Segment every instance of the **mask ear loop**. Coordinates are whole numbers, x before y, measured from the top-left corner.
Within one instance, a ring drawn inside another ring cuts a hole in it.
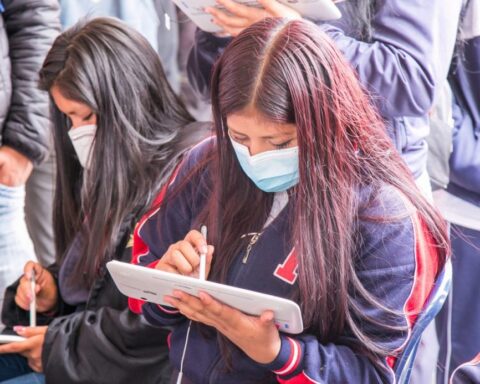
[[[192,321],[193,320],[190,320],[186,335],[185,342],[182,354],[179,373],[177,377],[176,384],[181,384],[183,376],[183,367],[186,353],[189,337]]]

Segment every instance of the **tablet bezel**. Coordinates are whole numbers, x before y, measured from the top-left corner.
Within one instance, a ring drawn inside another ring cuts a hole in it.
[[[196,278],[171,273],[118,261],[107,262],[107,267],[118,289],[125,295],[133,298],[151,302],[162,305],[166,305],[162,298],[166,295],[171,295],[174,290],[181,290],[187,293],[197,296],[199,292],[203,291],[220,301],[250,315],[259,315],[266,310],[273,310],[275,314],[275,321],[280,331],[293,334],[303,333],[303,323],[300,309],[297,303],[287,299],[254,291],[208,281],[203,281]]]

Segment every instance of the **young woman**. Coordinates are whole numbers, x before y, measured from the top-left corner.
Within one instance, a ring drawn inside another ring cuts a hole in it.
[[[425,140],[429,132],[428,115],[437,94],[445,83],[456,39],[459,16],[463,0],[454,0],[447,2],[440,0],[336,0],[336,4],[342,15],[341,19],[317,23],[320,27],[335,43],[355,69],[362,84],[368,91],[381,116],[386,122],[386,128],[396,148],[402,155],[422,190],[428,195],[430,188],[426,167],[427,147]],[[216,23],[229,35],[234,36],[253,23],[268,16],[299,18],[299,14],[276,0],[259,0],[264,9],[243,6],[232,0],[217,0],[223,10],[213,7],[207,9]],[[190,79],[202,93],[208,93],[212,65],[232,38],[197,31],[195,44],[190,55],[188,68]]]
[[[105,269],[105,264],[109,259],[131,260],[131,246],[129,242],[134,224],[152,204],[162,185],[187,148],[204,134],[204,126],[194,122],[168,84],[158,56],[146,40],[132,28],[115,19],[99,18],[86,23],[80,23],[60,35],[49,52],[40,74],[42,88],[50,93],[53,107],[54,137],[57,160],[57,184],[54,215],[57,264],[45,269],[33,262],[26,263],[24,276],[7,290],[7,298],[3,311],[3,321],[29,340],[1,346],[0,353],[11,353],[1,357],[0,380],[32,371],[43,372],[48,383],[126,383],[131,382],[158,383],[169,379],[165,332],[153,328],[128,310],[127,300],[118,292]],[[31,299],[30,280],[33,272],[36,280],[36,299],[39,327],[30,328],[18,325],[28,325],[28,310]],[[13,368],[8,359],[17,361]]]
[[[173,273],[196,275],[199,262],[199,252],[207,252],[207,271],[209,280],[288,298],[298,302],[302,310],[305,329],[301,335],[281,334],[273,324],[273,312],[267,311],[259,317],[245,315],[203,294],[196,298],[180,291],[165,299],[171,306],[160,306],[133,300],[129,304],[133,311],[141,311],[150,323],[173,329],[170,340],[170,358],[175,370],[183,372],[183,382],[260,383],[280,382],[373,383],[395,382],[390,368],[409,335],[410,328],[423,304],[448,253],[447,233],[443,220],[421,195],[407,169],[386,135],[383,124],[374,112],[351,69],[329,39],[310,22],[267,19],[246,29],[228,46],[216,65],[212,80],[212,101],[216,138],[205,141],[190,152],[170,184],[158,209],[144,216],[134,234],[133,262]],[[208,225],[208,238],[204,239],[197,229],[202,225]]]

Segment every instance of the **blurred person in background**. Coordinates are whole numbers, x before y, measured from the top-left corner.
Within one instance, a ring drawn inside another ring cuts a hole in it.
[[[0,0],[0,7],[0,294],[2,302],[6,286],[12,283],[22,272],[24,263],[30,259],[35,259],[35,253],[25,223],[25,186],[34,166],[37,166],[48,157],[51,145],[51,124],[49,118],[48,93],[38,89],[38,73],[45,57],[60,29],[58,1],[54,0]]]

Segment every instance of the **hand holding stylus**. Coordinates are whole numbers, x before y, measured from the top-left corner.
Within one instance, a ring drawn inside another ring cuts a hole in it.
[[[205,236],[200,232],[196,230],[191,230],[185,237],[184,239],[171,245],[156,265],[156,269],[162,270],[168,272],[180,274],[188,276],[195,276],[200,273],[200,265],[201,255],[205,254],[205,279],[208,278],[214,250],[213,246],[207,244]]]
[[[35,308],[37,312],[48,312],[52,310],[56,307],[58,298],[58,292],[56,284],[52,275],[49,271],[36,262],[30,261],[25,264],[24,270],[24,274],[20,280],[16,293],[15,300],[16,304],[21,308],[27,311],[31,311]]]

